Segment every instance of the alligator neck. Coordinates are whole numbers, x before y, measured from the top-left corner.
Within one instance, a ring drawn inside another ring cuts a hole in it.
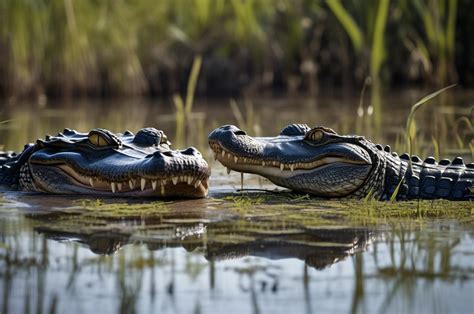
[[[28,166],[28,159],[31,154],[35,149],[35,145],[31,144],[26,144],[24,149],[21,153],[17,154],[13,152],[0,152],[0,184],[2,185],[17,186],[19,182],[20,176],[20,170],[24,164],[25,165]]]
[[[474,199],[471,183],[474,178],[474,171],[473,164],[465,165],[462,158],[458,157],[451,162],[448,160],[443,160],[437,163],[433,157],[429,157],[422,161],[416,156],[412,156],[410,166],[410,157],[406,154],[399,156],[394,153],[384,152],[385,158],[385,177],[384,181],[383,192],[379,199],[384,200],[389,200],[398,186],[397,200],[427,199],[468,200]]]

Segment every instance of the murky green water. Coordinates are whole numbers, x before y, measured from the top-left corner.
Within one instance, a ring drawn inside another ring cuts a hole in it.
[[[104,313],[129,312],[200,313],[349,312],[372,313],[472,313],[474,308],[474,207],[471,203],[430,202],[392,204],[317,200],[304,195],[251,191],[240,194],[240,174],[227,175],[221,165],[211,162],[213,173],[209,199],[174,201],[107,199],[100,200],[77,197],[31,195],[2,190],[0,200],[0,313]],[[328,94],[315,99],[254,99],[246,105],[241,101],[242,124],[247,124],[251,134],[272,135],[289,123],[304,122],[329,126],[341,132],[356,132],[397,147],[404,145],[400,137],[410,105],[424,94],[419,92],[404,92],[385,96],[379,121],[374,121],[372,109],[364,105],[361,116],[357,114],[358,95]],[[175,126],[173,111],[165,101],[118,100],[105,103],[83,101],[49,105],[26,110],[21,104],[0,107],[0,120],[15,119],[9,123],[0,125],[0,142],[6,149],[20,149],[23,144],[47,133],[55,133],[67,127],[85,131],[92,127],[105,127],[117,131],[152,126],[163,129],[173,137]],[[456,134],[460,140],[443,141],[440,150],[442,157],[460,153],[470,160],[468,145],[473,133],[458,118],[469,115],[474,98],[471,92],[460,92],[445,99],[444,104],[426,108],[417,116],[419,133],[418,152],[433,154],[432,133],[441,139]],[[227,102],[201,101],[194,108],[194,114],[180,146],[191,142],[207,155],[206,136],[211,129],[225,123],[238,123]],[[272,190],[276,188],[258,177],[245,175],[245,188]]]

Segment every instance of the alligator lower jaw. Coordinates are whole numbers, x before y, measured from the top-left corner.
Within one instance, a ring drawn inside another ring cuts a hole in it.
[[[131,178],[125,181],[110,181],[95,177],[82,175],[66,164],[61,165],[41,166],[46,167],[54,168],[61,172],[71,179],[74,185],[86,190],[92,194],[105,194],[109,193],[119,196],[159,196],[163,197],[170,196],[175,196],[202,197],[207,196],[208,190],[208,176],[193,176],[189,175],[171,176],[156,178],[147,178],[139,177]]]
[[[339,163],[344,163],[360,165],[367,165],[367,163],[359,162],[336,156],[329,156],[311,161],[305,162],[284,163],[274,160],[265,160],[260,158],[239,156],[222,147],[221,144],[215,141],[210,141],[209,144],[214,153],[214,158],[227,167],[227,171],[233,170],[237,171],[255,173],[259,174],[263,168],[268,169],[275,169],[271,173],[275,174],[278,169],[282,173],[288,174],[288,176],[295,175],[302,172],[316,169],[330,164]]]

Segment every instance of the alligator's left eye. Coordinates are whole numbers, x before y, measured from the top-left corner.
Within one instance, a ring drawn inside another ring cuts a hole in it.
[[[110,145],[106,139],[101,135],[97,133],[92,133],[94,134],[90,134],[88,138],[91,143],[96,146],[101,147],[109,146]]]
[[[166,134],[162,133],[161,136],[160,140],[160,144],[167,144],[168,142],[168,138]]]

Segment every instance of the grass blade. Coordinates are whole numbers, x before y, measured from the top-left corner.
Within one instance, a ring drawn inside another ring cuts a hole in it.
[[[354,20],[343,6],[339,0],[328,0],[327,3],[330,9],[344,28],[350,39],[354,47],[357,52],[361,51],[363,43],[363,35],[361,30]]]
[[[391,203],[392,202],[396,201],[397,196],[399,192],[401,186],[404,180],[404,178],[402,178],[398,184],[396,188],[392,194],[390,198]]]
[[[429,101],[448,89],[452,88],[457,85],[455,84],[448,86],[434,92],[424,97],[412,106],[410,113],[407,119],[406,128],[405,130],[406,134],[406,139],[407,151],[410,157],[412,153],[412,149],[411,145],[415,135],[413,131],[414,129],[414,120],[416,111],[423,105],[428,103]]]
[[[194,58],[190,76],[187,87],[187,92],[185,104],[184,109],[185,107],[185,111],[188,115],[191,113],[192,109],[194,96],[198,78],[202,62],[202,57],[199,55]]]
[[[389,7],[390,2],[387,0],[379,1],[378,6],[375,22],[374,32],[372,44],[371,58],[370,62],[371,72],[372,79],[377,80],[379,79],[380,68],[385,58],[384,38],[384,34],[385,26],[387,22]]]

